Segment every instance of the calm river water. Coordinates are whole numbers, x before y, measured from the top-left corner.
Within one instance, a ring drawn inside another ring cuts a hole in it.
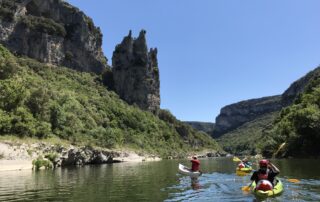
[[[253,194],[242,192],[241,187],[249,183],[249,176],[240,177],[235,174],[235,169],[236,163],[232,162],[231,158],[210,158],[208,159],[201,159],[201,167],[204,173],[198,180],[192,181],[190,177],[179,175],[177,171],[179,161],[186,165],[191,164],[186,160],[165,160],[158,162],[124,163],[109,165],[85,166],[84,167],[59,169],[52,171],[41,171],[37,172],[29,171],[20,171],[0,172],[0,201],[117,201],[231,201],[255,201]],[[320,160],[289,159],[287,160],[273,160],[272,162],[280,168],[281,172],[280,177],[284,183],[285,191],[281,196],[275,198],[267,199],[267,201],[320,201]],[[292,183],[287,181],[288,178],[295,178],[301,181],[298,183]]]

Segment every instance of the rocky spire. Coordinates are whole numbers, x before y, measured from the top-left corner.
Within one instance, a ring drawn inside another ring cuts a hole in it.
[[[157,49],[152,49],[148,52],[146,40],[146,31],[142,30],[137,38],[133,39],[130,31],[128,36],[126,36],[120,44],[116,46],[112,59],[112,70],[113,74],[115,91],[118,93],[121,98],[130,104],[135,104],[143,109],[155,112],[160,108],[160,86],[158,65],[157,58]]]

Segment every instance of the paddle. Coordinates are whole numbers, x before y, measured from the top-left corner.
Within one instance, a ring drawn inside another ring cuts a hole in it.
[[[287,179],[287,181],[294,183],[299,183],[301,181],[297,179]]]
[[[254,181],[252,181],[249,186],[246,186],[242,187],[242,191],[250,191],[250,189]]]

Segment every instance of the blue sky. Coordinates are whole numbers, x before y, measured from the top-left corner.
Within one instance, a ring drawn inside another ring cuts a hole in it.
[[[137,36],[142,28],[147,31],[147,39],[149,48],[158,47],[158,59],[160,72],[161,92],[161,108],[168,109],[179,119],[185,121],[201,121],[214,122],[221,108],[226,105],[243,100],[280,94],[294,81],[316,67],[320,64],[320,1],[316,0],[266,0],[262,1],[252,0],[118,0],[111,1],[92,0],[69,0],[68,2],[78,7],[93,19],[96,26],[100,27],[104,35],[103,42],[104,52],[111,64],[112,53],[116,44],[120,43],[123,37],[127,35],[129,30],[133,30],[133,36]]]

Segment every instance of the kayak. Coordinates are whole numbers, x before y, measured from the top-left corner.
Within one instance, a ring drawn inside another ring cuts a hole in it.
[[[246,172],[238,170],[236,170],[236,175],[239,176],[246,176],[250,174],[250,172]]]
[[[240,168],[237,167],[236,171],[246,172],[249,173],[253,170],[252,167]]]
[[[258,190],[254,189],[256,188],[256,184],[254,181],[252,184],[252,192],[258,197],[264,198],[269,197],[276,196],[280,195],[283,191],[283,185],[281,181],[277,178],[276,180],[276,184],[272,190],[266,191]]]
[[[238,162],[242,162],[240,161],[242,160],[237,157],[233,157],[233,161]]]
[[[196,171],[196,172],[189,171],[191,170],[185,166],[181,164],[179,164],[179,172],[182,174],[187,175],[193,177],[197,177],[201,175],[201,172]]]

